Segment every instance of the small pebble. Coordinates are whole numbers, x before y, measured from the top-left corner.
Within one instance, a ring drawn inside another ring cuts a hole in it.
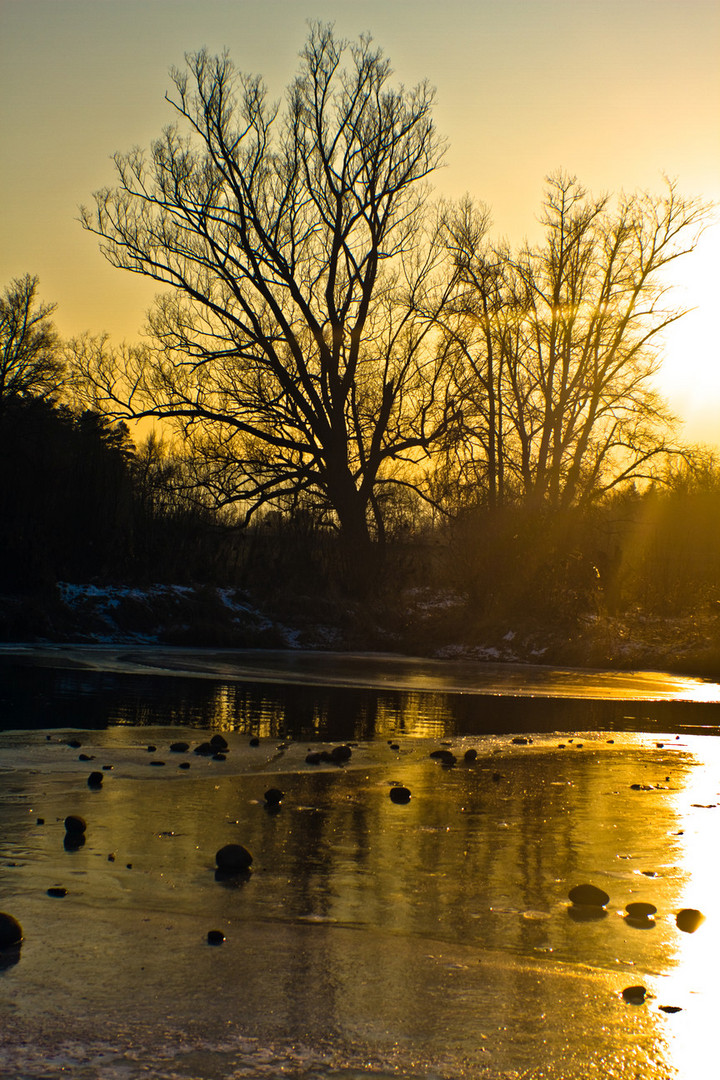
[[[411,792],[406,786],[398,785],[391,788],[389,793],[389,797],[392,802],[396,804],[408,804],[411,798]]]
[[[285,794],[279,788],[270,788],[265,792],[264,797],[265,804],[268,806],[279,806]]]
[[[103,777],[102,772],[94,771],[88,775],[87,783],[90,788],[100,788],[103,783]]]
[[[190,768],[190,762],[184,761],[179,764],[178,768],[186,770]]]
[[[626,987],[622,992],[623,999],[630,1004],[639,1005],[645,1002],[647,994],[646,988],[642,986],[633,986],[629,987]]]
[[[60,886],[55,886],[47,889],[47,895],[51,897],[61,898],[67,896],[67,888]]]
[[[222,944],[225,940],[225,936],[220,930],[209,930],[207,936],[207,941],[209,945],[217,946]]]
[[[169,748],[171,752],[178,753],[187,752],[190,748],[188,743],[183,741],[178,741],[171,744]]]
[[[475,761],[477,758],[477,749],[471,748],[465,752],[464,756],[464,760],[469,763]]]
[[[84,834],[86,830],[87,826],[85,819],[78,815],[68,815],[64,820],[64,826],[67,833],[74,834]]]
[[[252,736],[249,741],[249,745],[252,747],[258,747],[260,744],[260,739],[256,736]]]

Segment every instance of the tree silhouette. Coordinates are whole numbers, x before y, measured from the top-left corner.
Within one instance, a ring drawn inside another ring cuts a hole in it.
[[[61,382],[64,366],[59,353],[59,340],[50,318],[56,307],[52,304],[42,304],[37,300],[38,278],[27,275],[12,281],[0,298],[0,411],[13,396],[45,396],[55,394]]]
[[[83,213],[84,226],[102,238],[104,255],[115,265],[168,285],[150,315],[151,344],[117,357],[103,340],[76,344],[76,366],[94,383],[98,402],[118,415],[153,416],[175,421],[192,448],[198,479],[220,504],[239,504],[247,521],[260,506],[294,501],[323,513],[338,526],[353,551],[367,551],[372,535],[383,534],[382,492],[392,485],[415,485],[416,464],[450,425],[454,407],[446,400],[442,364],[428,342],[434,331],[426,293],[437,253],[421,233],[425,182],[443,153],[431,119],[433,93],[424,83],[411,90],[390,88],[390,63],[366,36],[353,44],[336,39],[331,28],[315,24],[303,49],[299,74],[289,88],[284,113],[268,103],[261,79],[237,73],[227,55],[212,58],[205,51],[187,57],[188,72],[174,71],[172,103],[187,134],[174,125],[153,145],[149,157],[138,150],[115,158],[120,185],[96,194],[96,207]]]
[[[622,197],[615,208],[608,197],[590,198],[575,178],[560,174],[549,177],[544,212],[545,242],[513,253],[507,246],[492,247],[484,242],[485,213],[465,202],[446,219],[447,241],[459,273],[452,318],[444,320],[448,347],[454,354],[458,393],[462,400],[467,439],[460,445],[459,468],[467,487],[479,482],[490,506],[516,501],[558,508],[585,503],[619,486],[658,476],[677,447],[672,438],[672,419],[652,384],[661,358],[660,343],[663,330],[684,313],[666,305],[667,280],[662,273],[666,265],[694,248],[708,209],[700,202],[681,198],[672,182],[663,196],[639,195]]]

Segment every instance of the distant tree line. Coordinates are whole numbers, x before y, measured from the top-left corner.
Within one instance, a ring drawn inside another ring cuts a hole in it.
[[[393,89],[389,62],[367,37],[351,44],[314,25],[282,111],[268,101],[262,80],[238,73],[227,55],[194,54],[172,77],[177,122],[145,152],[116,155],[118,186],[97,193],[83,220],[112,264],[162,283],[142,345],[115,348],[104,335],[60,343],[32,276],[11,283],[1,302],[0,438],[6,464],[0,484],[0,540],[5,578],[117,576],[162,580],[195,578],[278,587],[378,589],[383,581],[432,581],[471,592],[484,611],[510,605],[547,611],[596,605],[715,603],[717,550],[700,538],[718,525],[718,471],[711,459],[680,444],[672,416],[654,388],[662,331],[682,314],[667,304],[664,269],[695,246],[708,208],[680,196],[671,181],[661,196],[592,197],[574,177],[559,173],[547,179],[541,243],[514,248],[489,241],[489,212],[468,198],[453,204],[432,202],[428,180],[444,154],[432,117],[433,94],[428,86]],[[162,433],[134,446],[127,423],[154,421]],[[673,517],[681,505],[686,532]],[[672,566],[683,550],[683,573]]]

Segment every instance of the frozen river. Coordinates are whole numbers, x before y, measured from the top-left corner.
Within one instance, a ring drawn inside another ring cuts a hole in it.
[[[720,789],[719,686],[650,673],[594,673],[379,657],[145,649],[48,647],[4,649],[0,659],[0,907],[23,923],[25,941],[0,961],[0,1076],[29,1078],[69,1075],[88,1080],[205,1080],[291,1076],[305,1080],[505,1078],[697,1080],[714,1077],[714,1024],[719,1000],[715,968],[706,958],[720,954],[720,907],[716,860]],[[226,843],[243,843],[255,856],[247,878],[215,880],[215,852]],[[586,881],[604,890],[611,900],[588,920],[570,906],[568,891]],[[68,813],[86,818],[86,843],[67,849],[63,822]],[[658,913],[640,924],[626,917],[627,903],[652,902]],[[700,909],[706,919],[692,935],[678,927],[678,912]],[[193,753],[213,733],[229,744],[219,759]],[[307,758],[339,743],[351,747],[344,764]],[[279,809],[267,807],[263,794],[273,786],[284,793]],[[409,802],[396,804],[389,794],[400,783],[410,791]],[[634,985],[646,990],[641,1004],[622,997]],[[104,773],[99,789],[86,784],[90,770]],[[219,947],[207,944],[212,928],[226,938]],[[454,754],[453,765],[430,755],[439,749]]]

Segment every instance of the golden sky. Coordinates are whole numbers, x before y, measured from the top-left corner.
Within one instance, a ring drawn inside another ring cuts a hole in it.
[[[0,0],[0,287],[24,272],[39,275],[42,299],[58,303],[56,322],[62,334],[109,331],[116,341],[137,336],[153,294],[153,283],[109,267],[99,253],[96,240],[77,224],[78,208],[99,187],[113,184],[112,152],[148,145],[174,117],[164,98],[169,68],[203,45],[215,52],[227,47],[238,68],[265,75],[272,95],[279,98],[295,72],[309,18],[335,22],[337,34],[354,38],[367,30],[391,58],[398,80],[409,86],[426,77],[437,89],[436,122],[450,144],[445,166],[434,178],[438,194],[454,197],[468,192],[491,207],[494,238],[535,239],[545,175],[559,168],[576,175],[591,192],[661,190],[663,172],[677,179],[681,194],[720,202],[720,2],[716,0],[602,0],[300,0]],[[720,306],[720,214],[693,255],[677,265],[678,303],[697,308],[669,335],[661,387],[686,423],[685,437],[720,444],[720,338],[713,323]]]

